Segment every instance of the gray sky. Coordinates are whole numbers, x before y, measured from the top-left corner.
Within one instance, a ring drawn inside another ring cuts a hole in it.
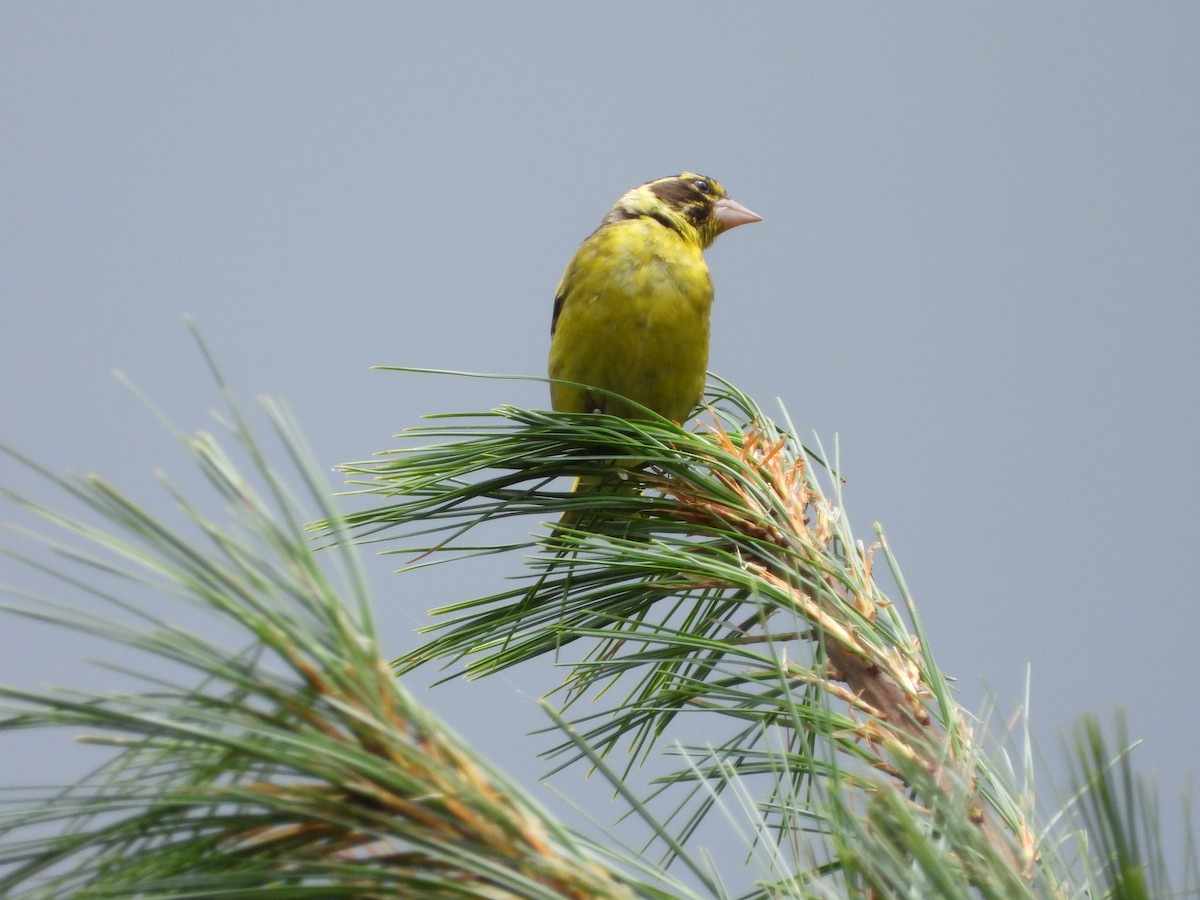
[[[6,321],[0,333],[0,436],[50,467],[95,471],[162,507],[151,482],[157,468],[194,484],[170,439],[109,373],[121,368],[185,429],[205,426],[217,396],[181,320],[192,313],[240,395],[277,394],[293,406],[323,465],[367,457],[425,412],[486,408],[501,402],[547,406],[541,386],[371,373],[375,363],[543,374],[553,288],[573,249],[628,186],[686,168],[717,177],[766,222],[724,236],[708,255],[717,287],[711,366],[765,403],[780,396],[798,426],[840,441],[850,517],[864,538],[882,521],[915,595],[937,657],[975,711],[988,685],[1004,721],[1022,700],[1029,666],[1035,737],[1044,755],[1059,760],[1058,730],[1082,712],[1128,708],[1138,767],[1159,773],[1171,827],[1183,781],[1195,771],[1198,600],[1186,563],[1196,551],[1200,254],[1200,7],[1194,4],[844,5],[565,5],[25,4],[0,11],[0,286]],[[494,683],[415,690],[503,766],[528,778],[541,769],[520,734],[543,723],[531,700],[547,688],[539,673],[520,671]],[[19,621],[0,630],[0,681],[27,685],[95,678],[78,660],[99,650]],[[428,607],[482,590],[479,572],[408,583],[382,560],[370,566],[380,615],[399,652]],[[57,736],[33,743],[22,771],[52,780],[72,752]],[[0,483],[24,489],[29,477],[4,461]],[[0,582],[28,584],[27,575],[0,560]]]

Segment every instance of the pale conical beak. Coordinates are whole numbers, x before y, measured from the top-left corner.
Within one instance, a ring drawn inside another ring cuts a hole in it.
[[[716,201],[714,215],[719,225],[719,233],[731,229],[740,225],[762,221],[762,217],[728,197]]]

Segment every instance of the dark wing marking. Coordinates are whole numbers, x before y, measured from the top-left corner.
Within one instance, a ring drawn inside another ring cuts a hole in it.
[[[550,332],[553,337],[559,317],[564,303],[565,295],[560,293],[555,298],[552,316],[552,320]]]

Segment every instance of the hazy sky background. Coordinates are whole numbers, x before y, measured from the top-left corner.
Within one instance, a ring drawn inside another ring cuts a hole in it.
[[[1159,773],[1172,834],[1184,781],[1195,773],[1198,605],[1192,563],[1197,558],[1200,212],[1200,6],[1190,3],[1052,5],[378,4],[5,4],[0,14],[0,376],[0,437],[55,470],[95,471],[166,511],[151,479],[160,467],[186,487],[197,483],[168,436],[110,373],[121,369],[184,429],[207,427],[218,396],[182,320],[192,313],[240,396],[279,395],[293,407],[323,466],[369,456],[424,413],[547,403],[543,386],[370,372],[375,363],[543,374],[553,289],[574,248],[627,187],[686,168],[716,177],[766,221],[724,236],[708,255],[717,288],[711,366],[767,405],[781,397],[799,428],[840,440],[849,514],[860,536],[882,521],[912,587],[937,658],[975,711],[990,688],[1002,723],[1024,700],[1027,666],[1036,743],[1060,772],[1059,730],[1083,712],[1128,709],[1139,768]],[[545,768],[521,734],[544,723],[533,701],[550,684],[532,667],[483,684],[425,689],[435,673],[407,680],[427,704],[526,781]],[[103,649],[21,620],[0,629],[0,681],[27,686],[102,680],[81,661]],[[379,615],[398,654],[429,607],[486,590],[501,569],[410,581],[390,575],[393,561],[369,562]],[[53,781],[79,763],[79,749],[51,734],[3,750],[8,775]],[[47,496],[23,471],[3,461],[0,483]],[[43,586],[0,558],[0,583]]]

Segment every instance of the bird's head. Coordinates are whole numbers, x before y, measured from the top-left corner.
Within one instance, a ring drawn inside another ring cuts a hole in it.
[[[704,248],[709,247],[719,234],[738,225],[761,221],[761,217],[730,198],[721,184],[714,179],[691,172],[650,181],[631,190],[621,197],[603,220],[602,225],[626,219],[645,217],[653,218]]]

